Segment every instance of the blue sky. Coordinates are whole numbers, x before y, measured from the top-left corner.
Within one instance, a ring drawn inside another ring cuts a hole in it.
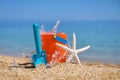
[[[59,20],[57,19],[64,20],[120,20],[120,0],[0,0],[0,19],[1,21],[6,20]]]

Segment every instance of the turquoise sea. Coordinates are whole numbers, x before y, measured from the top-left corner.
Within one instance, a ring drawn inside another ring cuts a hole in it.
[[[89,44],[91,47],[88,51],[81,53],[79,56],[82,62],[83,61],[93,61],[105,63],[113,63],[120,64],[120,21],[61,21],[59,26],[58,28],[58,32],[64,32],[68,34],[68,38],[71,44],[72,38],[72,33],[74,32],[76,33],[77,41],[77,48],[81,48]],[[38,23],[39,25],[44,24],[44,29],[48,31],[51,30],[56,22],[57,21],[0,21],[0,55],[21,56],[23,53],[29,53],[33,51],[35,51],[34,40],[33,31],[32,27],[33,23]]]

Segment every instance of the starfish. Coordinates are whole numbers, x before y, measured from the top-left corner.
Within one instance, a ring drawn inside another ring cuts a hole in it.
[[[81,48],[76,50],[76,36],[74,32],[73,34],[72,47],[72,49],[64,45],[62,45],[58,43],[56,43],[56,45],[62,48],[67,50],[71,53],[68,57],[66,62],[68,63],[72,61],[71,60],[73,59],[74,56],[75,58],[78,63],[78,64],[82,65],[81,64],[80,60],[77,54],[81,53],[81,52],[85,51],[90,48],[90,45],[86,46],[87,47]]]

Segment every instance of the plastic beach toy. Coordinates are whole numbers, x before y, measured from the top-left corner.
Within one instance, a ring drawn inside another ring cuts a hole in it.
[[[63,55],[68,53],[68,51],[63,49],[63,48],[56,46],[56,43],[58,43],[66,46],[67,44],[67,34],[63,33],[64,32],[58,33],[57,34],[57,29],[60,22],[61,21],[57,21],[52,30],[47,32],[47,31],[44,30],[43,25],[41,26],[40,33],[42,41],[42,49],[46,51],[47,57],[47,61],[48,63],[53,62],[51,63],[56,62],[66,62],[66,57],[67,56]]]
[[[58,43],[62,45],[66,46],[68,45],[64,44],[64,42],[58,39],[57,41],[54,37],[54,34],[44,33],[46,34],[41,34],[42,42],[42,49],[46,51],[47,57],[47,62],[50,63],[53,59],[55,63],[56,62],[66,62],[66,56],[64,56],[64,54],[68,54],[68,51],[58,46],[56,46],[56,43]],[[67,37],[67,34],[63,33],[57,33],[56,36],[65,41],[66,41]],[[56,55],[57,52],[58,52],[60,53]],[[56,56],[53,55],[55,54]],[[53,58],[54,57],[54,60]],[[56,57],[58,58],[55,58]]]
[[[72,49],[64,45],[62,45],[58,43],[56,43],[56,45],[64,49],[70,51],[68,52],[72,52],[71,53],[68,57],[66,62],[68,63],[72,61],[71,60],[73,59],[74,56],[76,60],[81,66],[81,63],[79,59],[78,54],[84,51],[85,51],[91,47],[89,45],[83,48],[76,50],[76,36],[74,32],[73,34],[73,38],[72,45]]]
[[[39,34],[40,33],[39,30],[39,26],[36,24],[33,25],[34,36],[36,49],[36,53],[32,55],[32,60],[34,64],[35,67],[37,67],[37,65],[42,64],[46,64],[47,63],[46,58],[46,52],[42,50],[41,41],[41,39],[39,38],[41,38]]]

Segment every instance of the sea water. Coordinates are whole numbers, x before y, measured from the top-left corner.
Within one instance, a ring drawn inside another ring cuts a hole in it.
[[[77,45],[77,49],[90,45],[91,47],[88,51],[82,52],[84,53],[79,54],[81,61],[93,61],[107,63],[115,63],[120,64],[120,21],[61,21],[57,32],[64,32],[68,34],[68,39],[70,44],[72,44],[72,33],[74,32],[76,35]],[[44,29],[47,31],[51,31],[56,21],[0,21],[0,55],[21,56],[24,53],[30,53],[34,51],[35,51],[34,37],[33,34],[33,23],[37,23],[40,25],[44,24]]]

